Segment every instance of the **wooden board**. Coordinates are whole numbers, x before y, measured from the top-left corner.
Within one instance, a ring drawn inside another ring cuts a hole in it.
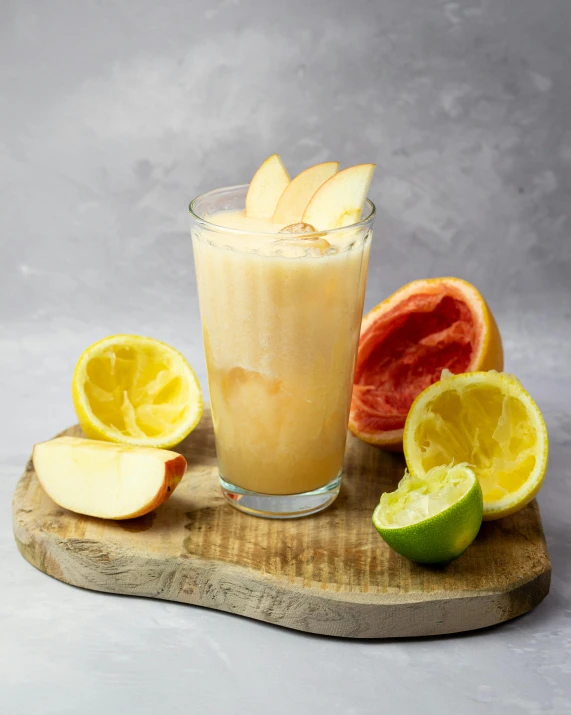
[[[13,503],[14,532],[21,554],[34,566],[57,579],[84,588],[113,593],[160,598],[216,609],[311,633],[360,638],[427,636],[482,628],[519,616],[535,606],[548,594],[551,570],[536,501],[514,516],[484,524],[477,539],[464,555],[445,567],[421,567],[402,558],[385,545],[371,524],[371,514],[383,491],[394,489],[405,468],[402,456],[382,452],[349,436],[345,475],[341,493],[334,505],[318,515],[290,521],[264,520],[240,513],[225,502],[219,491],[211,417],[206,413],[201,424],[179,448],[188,460],[188,473],[172,497],[153,514],[120,523],[76,515],[57,506],[41,489],[30,460],[17,487]],[[81,435],[80,427],[72,427],[65,434]]]

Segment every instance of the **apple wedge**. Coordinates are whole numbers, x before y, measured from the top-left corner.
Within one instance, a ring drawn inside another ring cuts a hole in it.
[[[250,183],[245,201],[245,212],[248,217],[264,219],[271,219],[281,196],[290,182],[290,178],[279,154],[273,154],[264,161],[255,174]]]
[[[339,167],[339,162],[324,162],[310,167],[299,174],[288,184],[280,197],[272,219],[273,223],[292,224],[299,223],[310,200],[320,186],[337,172]]]
[[[312,225],[318,230],[324,230],[343,227],[356,223],[360,220],[361,216],[375,168],[375,164],[362,164],[347,168],[335,174],[319,187],[310,200],[303,214],[302,221]]]
[[[132,518],[146,514],[160,505],[170,496],[181,480],[186,470],[186,461],[183,456],[172,451],[65,436],[35,445],[33,452],[33,464],[41,485],[54,502],[65,508],[78,513],[102,518],[118,520]]]

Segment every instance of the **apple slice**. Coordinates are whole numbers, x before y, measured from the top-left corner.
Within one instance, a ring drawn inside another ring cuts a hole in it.
[[[255,174],[250,183],[246,197],[245,210],[246,216],[254,218],[271,219],[281,196],[290,182],[290,178],[279,154],[273,154],[264,161]]]
[[[303,214],[302,221],[312,225],[318,230],[324,230],[342,227],[357,223],[360,219],[375,168],[375,164],[362,164],[347,168],[335,174],[319,187],[309,202]]]
[[[133,518],[148,513],[164,502],[172,493],[184,475],[186,468],[186,460],[182,455],[168,450],[136,446],[65,436],[35,445],[33,452],[34,467],[41,485],[54,502],[67,509],[82,514],[116,520]]]
[[[310,167],[299,174],[287,185],[278,202],[272,219],[273,223],[294,224],[301,222],[304,211],[310,200],[320,186],[338,171],[339,162],[324,162]]]

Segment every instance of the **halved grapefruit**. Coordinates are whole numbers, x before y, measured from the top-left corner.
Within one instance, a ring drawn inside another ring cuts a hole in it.
[[[363,319],[356,366],[349,424],[352,433],[364,441],[391,450],[402,450],[403,429],[408,412],[415,398],[427,387],[440,379],[442,370],[446,368],[455,374],[460,373],[503,369],[503,351],[501,338],[495,319],[479,291],[467,281],[453,277],[416,280],[404,286],[368,313]]]

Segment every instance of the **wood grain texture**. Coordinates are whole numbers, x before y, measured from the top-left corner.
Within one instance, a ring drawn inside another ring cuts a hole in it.
[[[349,436],[344,480],[340,496],[331,508],[317,515],[290,521],[264,520],[240,513],[224,501],[219,490],[211,418],[207,412],[198,428],[178,449],[188,460],[188,473],[172,497],[154,513],[128,521],[114,522],[75,514],[59,507],[42,491],[30,460],[18,484],[13,501],[14,534],[21,553],[34,566],[57,579],[81,587],[106,592],[159,598],[212,608],[311,633],[360,638],[426,636],[466,631],[500,623],[529,611],[548,594],[551,569],[536,501],[512,517],[484,524],[474,544],[459,559],[444,567],[422,567],[406,560],[385,546],[371,523],[372,511],[383,491],[394,489],[405,468],[402,456],[383,452]],[[81,436],[80,427],[72,427],[64,433]]]

